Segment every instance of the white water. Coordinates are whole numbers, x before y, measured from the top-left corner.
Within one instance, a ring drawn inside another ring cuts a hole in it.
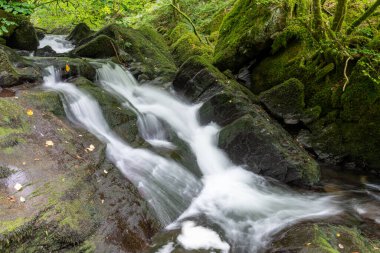
[[[80,90],[72,84],[59,81],[58,76],[53,67],[48,67],[50,75],[44,78],[44,87],[63,93],[65,109],[70,119],[80,124],[93,134],[99,138],[102,142],[107,144],[107,156],[124,174],[128,179],[134,183],[155,210],[160,220],[163,224],[168,224],[180,214],[190,203],[192,199],[200,190],[201,184],[194,176],[179,165],[174,162],[161,157],[147,150],[141,149],[133,149],[113,132],[108,125],[97,102],[91,96]]]
[[[44,78],[44,86],[62,93],[66,111],[70,119],[82,125],[107,145],[107,156],[141,191],[154,209],[162,223],[168,225],[167,229],[182,228],[182,234],[174,241],[162,248],[162,252],[171,252],[174,244],[179,244],[188,249],[218,249],[224,252],[257,252],[267,245],[272,235],[287,226],[303,220],[326,217],[340,212],[331,198],[314,195],[301,195],[286,188],[282,188],[271,185],[263,178],[233,164],[222,150],[217,147],[219,126],[212,124],[201,127],[197,116],[200,105],[192,105],[184,103],[165,91],[149,86],[140,86],[130,73],[118,66],[104,65],[98,72],[99,81],[103,87],[121,100],[124,105],[138,114],[141,135],[153,144],[174,147],[168,140],[163,125],[169,125],[176,134],[191,147],[203,176],[199,180],[183,167],[150,151],[142,149],[133,149],[112,131],[103,117],[101,109],[95,99],[71,84],[59,81],[52,67],[48,69],[50,75]],[[199,234],[203,235],[200,241]],[[203,219],[207,220],[206,226]]]
[[[256,252],[266,246],[272,235],[287,226],[303,220],[319,218],[339,213],[340,211],[331,198],[314,195],[302,195],[289,190],[271,185],[263,178],[233,164],[226,155],[217,145],[219,127],[213,124],[201,126],[198,120],[198,110],[201,105],[191,105],[184,103],[165,91],[147,85],[141,86],[137,83],[130,73],[118,66],[104,65],[98,72],[98,77],[101,84],[105,89],[122,99],[126,107],[132,108],[139,113],[139,117],[143,119],[153,116],[169,125],[183,141],[189,145],[196,157],[198,165],[203,175],[203,188],[200,194],[194,199],[185,212],[167,228],[172,229],[181,227],[185,233],[181,234],[177,241],[185,247],[190,249],[201,248],[205,249],[211,245],[221,245],[222,239],[214,238],[214,242],[209,242],[206,246],[199,245],[194,239],[195,233],[186,233],[186,225],[191,220],[195,226],[199,217],[205,217],[213,227],[217,226],[222,231],[221,236],[229,243],[232,252]],[[139,130],[146,131],[146,127]],[[142,136],[147,135],[143,131]]]
[[[40,39],[40,44],[38,48],[42,48],[46,46],[50,46],[55,52],[60,53],[65,53],[71,51],[75,47],[71,42],[66,40],[66,36],[64,35],[46,35],[41,41]]]

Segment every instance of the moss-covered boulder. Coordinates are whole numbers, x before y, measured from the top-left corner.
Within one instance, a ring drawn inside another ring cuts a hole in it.
[[[293,78],[281,84],[270,89],[260,94],[260,102],[265,106],[268,111],[276,117],[283,120],[287,124],[296,124],[301,121],[305,123],[309,123],[314,120],[318,118],[321,112],[320,107],[316,107],[305,111],[304,90],[304,84],[297,79]]]
[[[19,25],[14,31],[11,36],[7,39],[7,46],[17,49],[24,50],[32,51],[37,49],[39,45],[39,40],[37,36],[36,31],[31,23],[26,21],[22,21]]]
[[[72,51],[72,54],[78,56],[82,57],[95,58],[107,58],[112,57],[117,55],[117,47],[114,41],[109,37],[105,35],[100,35],[86,43],[76,48]]]
[[[180,24],[178,28],[176,27],[171,34],[171,39],[173,42],[171,46],[171,51],[178,66],[182,64],[189,58],[193,56],[203,56],[209,58],[211,57],[213,51],[211,47],[204,42],[199,39],[193,32],[187,29],[182,25]],[[178,40],[176,38],[179,36]]]
[[[120,49],[119,56],[117,61],[121,60],[128,65],[135,68],[133,72],[136,77],[143,74],[152,80],[158,77],[162,77],[166,81],[171,80],[174,76],[176,71],[176,67],[167,45],[162,36],[153,29],[149,27],[145,26],[135,29],[120,25],[112,24],[111,25],[104,27],[95,34],[82,41],[81,43],[87,43],[88,41],[101,35],[105,35],[111,38],[115,41],[115,45]]]
[[[263,110],[260,106],[256,105],[257,99],[249,90],[235,81],[228,78],[201,56],[191,58],[182,65],[173,83],[174,89],[178,92],[194,102],[204,102],[199,112],[201,123],[206,124],[213,122],[225,127],[220,131],[219,146],[227,152],[232,160],[237,164],[247,165],[248,169],[256,173],[272,177],[287,183],[310,185],[319,181],[319,168],[317,163],[294,141],[290,135]]]
[[[92,34],[93,32],[85,23],[81,23],[75,26],[75,27],[67,37],[67,41],[68,40],[74,43],[72,44],[77,44],[82,40],[86,38]]]
[[[229,69],[235,71],[239,69],[245,64],[251,61],[255,58],[264,54],[269,51],[275,35],[285,28],[287,15],[286,1],[281,1],[238,0],[230,12],[224,19],[220,29],[219,38],[215,48],[214,59],[216,66],[222,70]]]
[[[289,134],[274,121],[258,106],[254,105],[250,114],[248,114],[238,119],[221,130],[219,137],[219,146],[225,150],[233,161],[238,164],[247,165],[249,169],[258,174],[274,178],[286,183],[301,185],[312,185],[318,183],[320,176],[320,171],[317,162],[303,149],[295,142]]]
[[[357,252],[366,253],[376,252],[380,246],[380,242],[375,240],[371,240],[356,227],[349,227],[342,225],[312,224],[307,224],[305,225],[299,225],[289,229],[280,235],[280,239],[274,241],[271,246],[272,250],[269,252],[276,253],[285,252],[324,253]]]
[[[9,87],[19,85],[25,83],[31,82],[33,83],[42,80],[41,74],[39,68],[32,64],[31,64],[20,57],[11,49],[4,46],[0,46],[0,87]]]

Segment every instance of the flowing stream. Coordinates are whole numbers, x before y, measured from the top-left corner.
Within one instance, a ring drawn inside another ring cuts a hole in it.
[[[140,135],[153,146],[173,149],[178,148],[167,139],[167,126],[191,148],[202,176],[197,176],[176,162],[147,149],[134,149],[110,129],[96,100],[84,91],[69,83],[60,81],[53,67],[48,68],[48,74],[44,79],[44,87],[60,92],[63,96],[66,113],[71,120],[80,124],[107,145],[107,156],[142,193],[149,202],[160,220],[168,230],[178,229],[182,231],[177,238],[157,252],[172,252],[174,243],[178,243],[188,250],[198,249],[215,250],[222,252],[260,252],[268,243],[273,235],[285,227],[301,221],[317,219],[338,214],[341,210],[335,197],[309,193],[305,194],[295,192],[288,188],[270,183],[266,179],[232,163],[228,157],[217,145],[219,127],[214,124],[202,126],[198,120],[198,112],[200,105],[192,105],[179,100],[175,95],[161,89],[147,85],[140,85],[126,69],[114,64],[104,64],[97,71],[99,85],[120,100],[126,109],[134,111],[138,116],[138,123]]]

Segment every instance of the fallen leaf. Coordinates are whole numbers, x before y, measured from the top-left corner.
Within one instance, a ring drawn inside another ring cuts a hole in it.
[[[91,152],[95,150],[95,146],[91,144],[88,148],[85,149]]]
[[[45,145],[46,147],[53,146],[54,146],[54,145],[53,141],[49,140],[47,141],[46,141]]]
[[[26,200],[24,197],[20,197],[20,202],[24,203]]]
[[[340,249],[344,249],[344,246],[342,244],[338,244],[338,246]]]
[[[33,116],[34,113],[33,110],[29,109],[27,111],[27,115],[29,116]]]
[[[70,67],[67,63],[65,69],[66,72],[70,72]]]
[[[14,196],[10,196],[6,198],[11,202],[15,202],[16,200]]]
[[[14,187],[14,188],[16,191],[20,191],[21,190],[23,186],[19,183],[16,183]]]

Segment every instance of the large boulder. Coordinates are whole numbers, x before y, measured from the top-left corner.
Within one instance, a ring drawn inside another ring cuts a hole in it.
[[[250,0],[237,0],[229,14],[225,17],[221,26],[219,38],[215,48],[214,59],[216,66],[222,70],[229,69],[233,71],[237,71],[245,64],[246,64],[270,50],[274,37],[277,34],[285,28],[286,24],[287,14],[286,1],[280,1],[272,0],[268,1]]]
[[[55,56],[58,54],[50,47],[52,46],[45,46],[45,47],[37,49],[34,53],[35,56],[42,57],[50,57]]]
[[[115,41],[115,45],[119,50],[119,59],[125,63],[134,67],[135,67],[134,73],[136,76],[141,75],[145,75],[150,79],[154,79],[158,77],[163,77],[165,81],[169,81],[173,79],[176,71],[176,66],[164,39],[161,35],[151,28],[146,26],[140,27],[138,30],[120,25],[112,24],[105,27],[93,35],[84,40],[81,41],[81,44],[86,43],[101,35],[107,36],[111,38]]]
[[[75,44],[77,44],[82,40],[86,38],[92,34],[93,32],[85,23],[81,23],[77,25],[68,36],[67,39]]]
[[[214,67],[204,58],[197,56],[191,58],[182,65],[173,83],[174,89],[178,92],[194,102],[204,103],[200,109],[200,119],[203,124],[214,122],[225,127],[220,131],[219,144],[236,164],[247,165],[247,169],[259,174],[274,178],[284,182],[303,185],[311,185],[319,181],[319,166],[298,143],[294,141],[290,135],[257,104],[257,98],[247,89],[235,81],[228,78]]]
[[[138,189],[116,168],[105,158],[105,146],[92,135],[76,127],[71,126],[66,119],[60,118],[65,115],[59,94],[40,90],[19,91],[18,98],[0,98],[0,177],[9,177],[0,180],[2,185],[0,193],[1,202],[0,207],[0,252],[39,252],[60,251],[85,252],[143,252],[148,245],[150,238],[160,229],[160,225],[147,203],[141,196]],[[13,186],[17,183],[23,184],[23,188],[16,192]],[[55,144],[46,148],[45,141],[50,141]],[[29,108],[34,112],[32,116],[25,114]],[[90,151],[85,149],[91,145],[95,148]],[[115,107],[114,112],[121,111]],[[99,87],[97,93],[102,93]]]
[[[117,55],[117,47],[115,42],[109,37],[105,35],[100,35],[86,43],[74,49],[72,53],[73,54],[77,56],[83,57],[94,58],[107,58],[112,57]]]
[[[37,36],[36,31],[31,23],[26,21],[22,21],[19,25],[14,31],[11,36],[7,39],[7,46],[17,49],[21,50],[25,50],[32,51],[37,49],[39,45],[39,40]]]
[[[0,87],[9,87],[19,85],[25,83],[33,83],[41,80],[42,79],[39,68],[29,62],[28,62],[21,57],[16,54],[13,50],[4,46],[0,46]]]
[[[312,108],[308,110],[305,110],[304,92],[304,84],[297,79],[293,78],[277,86],[276,86],[271,89],[260,94],[260,101],[266,108],[269,112],[278,118],[282,119],[286,124],[296,124],[301,121],[305,123],[309,123],[319,117],[321,111],[320,107]]]

